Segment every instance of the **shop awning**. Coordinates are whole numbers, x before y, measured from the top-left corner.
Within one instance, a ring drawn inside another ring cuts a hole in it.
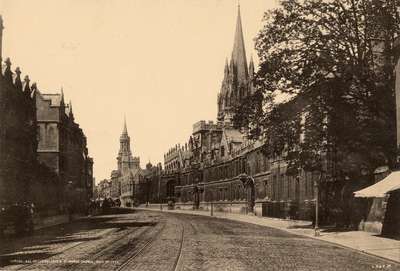
[[[383,197],[388,193],[392,191],[400,189],[400,171],[396,171],[391,173],[386,177],[382,180],[375,184],[361,190],[354,192],[355,197]]]

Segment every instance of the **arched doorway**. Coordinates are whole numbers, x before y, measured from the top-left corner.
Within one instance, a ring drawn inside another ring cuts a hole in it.
[[[246,174],[241,174],[239,177],[239,178],[243,185],[244,186],[247,204],[247,208],[248,212],[254,212],[255,200],[255,184],[254,179]]]
[[[193,209],[195,210],[199,209],[200,201],[200,192],[198,187],[196,186],[194,186],[193,189]]]
[[[171,180],[169,180],[166,185],[166,196],[168,200],[173,200],[175,197],[175,180],[173,179]]]

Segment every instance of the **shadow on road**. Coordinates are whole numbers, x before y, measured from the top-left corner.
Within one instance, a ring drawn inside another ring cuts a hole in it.
[[[18,237],[8,237],[0,241],[0,269],[12,265],[30,264],[59,254],[64,252],[54,252],[56,247],[61,248],[69,244],[74,245],[73,243],[86,242],[101,239],[105,233],[111,231],[103,231],[109,229],[114,229],[113,232],[119,232],[131,228],[137,228],[149,226],[155,226],[158,222],[144,220],[140,220],[135,216],[129,217],[126,213],[121,214],[120,210],[112,210],[113,214],[102,215],[84,218],[66,224],[54,226],[36,231],[32,236]]]

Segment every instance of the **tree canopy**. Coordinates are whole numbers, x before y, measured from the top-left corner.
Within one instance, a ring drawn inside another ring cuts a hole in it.
[[[331,175],[350,174],[359,171],[361,166],[371,171],[378,166],[385,164],[393,165],[396,155],[394,78],[393,74],[394,66],[392,46],[395,36],[399,34],[399,22],[397,10],[400,6],[400,0],[280,0],[280,7],[267,12],[264,17],[264,24],[256,38],[256,48],[260,61],[255,81],[256,95],[247,99],[236,110],[235,125],[248,127],[251,138],[261,138],[265,140],[264,152],[270,156],[283,155],[294,172],[299,168],[310,170],[330,171]],[[281,93],[291,95],[291,100],[283,102],[276,99]],[[331,164],[324,163],[327,157]]]

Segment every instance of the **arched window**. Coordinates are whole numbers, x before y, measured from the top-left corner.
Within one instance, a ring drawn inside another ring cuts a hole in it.
[[[51,126],[49,126],[47,132],[47,142],[48,148],[52,149],[57,148],[57,136],[56,132],[55,127]]]

